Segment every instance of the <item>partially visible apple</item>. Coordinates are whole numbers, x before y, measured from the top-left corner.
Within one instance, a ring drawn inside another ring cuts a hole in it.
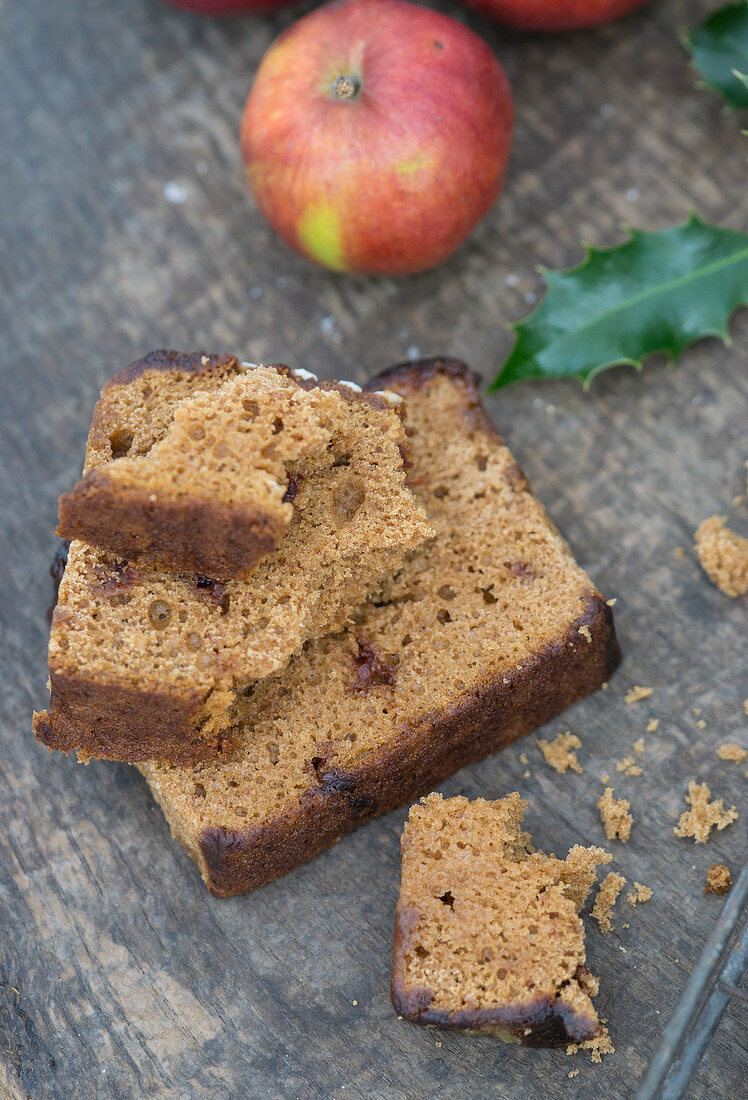
[[[468,6],[476,9],[506,25],[525,30],[552,32],[580,29],[608,22],[627,14],[640,7],[649,0],[463,0]]]
[[[313,11],[281,34],[262,60],[242,118],[241,145],[250,183],[261,212],[293,249],[335,271],[404,275],[432,268],[451,254],[492,205],[502,188],[511,142],[513,115],[511,92],[504,72],[487,44],[453,18],[403,0],[344,0]]]
[[[266,12],[274,8],[288,5],[295,0],[165,0],[169,4],[194,13],[215,16],[232,16],[246,14],[253,12]]]

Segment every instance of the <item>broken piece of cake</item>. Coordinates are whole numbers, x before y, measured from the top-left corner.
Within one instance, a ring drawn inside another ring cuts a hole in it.
[[[311,386],[303,375],[298,382],[287,368],[251,368],[228,357],[158,353],[125,370],[104,388],[92,429],[86,465],[97,464],[105,435],[110,454],[118,439],[111,424],[127,425],[131,446],[142,450],[155,435],[166,441],[178,399],[198,387],[181,429],[195,428],[194,403],[201,415],[214,399],[221,412],[224,386],[230,387],[227,404],[235,410],[253,402],[289,415],[290,445],[284,448],[285,422],[260,427],[266,446],[299,456],[307,430],[324,453],[304,457],[289,470],[279,457],[273,469],[276,498],[282,487],[293,512],[280,545],[261,560],[247,578],[222,581],[189,572],[166,572],[78,541],[72,541],[52,621],[49,649],[51,696],[49,710],[34,717],[36,737],[50,748],[78,751],[83,758],[100,757],[131,762],[152,759],[185,764],[231,755],[238,697],[258,681],[281,670],[307,640],[342,628],[355,608],[406,555],[434,532],[407,483],[403,456],[407,443],[399,402],[380,393],[362,394],[346,384],[326,383]],[[236,460],[243,445],[235,441],[228,447]],[[295,421],[292,406],[305,411]]]
[[[400,365],[372,379],[367,388],[394,390],[405,398],[411,463],[409,479],[437,534],[412,553],[342,632],[308,643],[279,676],[261,681],[238,700],[234,755],[228,760],[181,768],[152,762],[140,766],[177,839],[182,842],[214,894],[227,896],[254,889],[324,850],[369,818],[425,794],[462,767],[491,755],[607,682],[620,658],[610,609],[576,562],[481,406],[478,379],[463,365],[451,360],[421,360]],[[590,630],[591,644],[578,631],[584,624]]]
[[[414,1023],[490,1035],[531,1046],[552,1046],[591,1039],[601,1033],[601,1024],[591,998],[598,992],[598,981],[585,966],[584,928],[578,913],[595,879],[596,868],[611,857],[599,848],[573,847],[565,860],[533,851],[521,825],[526,804],[515,792],[496,802],[431,794],[411,809],[401,840],[402,867],[400,896],[396,907],[391,994],[397,1014]]]
[[[175,403],[179,390],[173,384],[174,370],[150,374],[147,388],[109,382],[96,406],[82,480],[60,498],[58,535],[109,551],[143,567],[199,574],[217,581],[247,577],[257,562],[280,544],[294,513],[294,501],[301,483],[344,461],[343,439],[350,434],[350,412],[340,393],[313,386],[307,389],[286,368],[239,364],[243,369],[215,389],[202,389]],[[202,356],[195,378],[206,380],[212,369],[212,357]],[[231,371],[231,360],[216,372],[218,380]]]

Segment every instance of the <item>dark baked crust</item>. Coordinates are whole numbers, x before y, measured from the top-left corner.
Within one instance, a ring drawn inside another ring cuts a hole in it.
[[[527,662],[510,677],[487,682],[468,702],[444,713],[425,715],[420,726],[398,730],[390,743],[353,771],[326,770],[324,760],[317,768],[318,788],[308,793],[293,814],[280,817],[256,830],[240,831],[211,827],[199,838],[208,888],[217,896],[231,896],[261,886],[333,845],[339,838],[373,816],[385,813],[430,791],[461,768],[491,755],[549,720],[566,707],[590,694],[609,678],[620,660],[610,609],[597,593],[589,592],[579,616],[563,637]],[[588,626],[594,643],[580,642],[579,627]]]
[[[416,907],[398,901],[395,914],[391,1000],[397,1013],[410,1022],[425,1026],[434,1026],[442,1029],[467,1031],[475,1034],[492,1035],[528,1046],[558,1046],[593,1038],[601,1032],[597,1016],[577,1013],[564,1001],[545,995],[510,1007],[500,1006],[483,1009],[449,1011],[431,1008],[433,993],[425,987],[408,986],[406,978],[406,956],[420,915]],[[586,969],[580,967],[576,976]]]
[[[60,496],[58,535],[77,539],[130,559],[147,568],[161,568],[182,573],[198,573],[215,579],[242,578],[267,554],[280,545],[287,524],[258,506],[231,507],[218,501],[194,496],[177,501],[160,499],[156,493],[113,485],[104,467],[89,470],[73,490]]]
[[[78,752],[82,759],[109,759],[133,763],[147,759],[167,761],[184,766],[228,757],[234,748],[229,731],[202,735],[198,726],[203,700],[198,692],[186,690],[180,693],[141,692],[118,684],[104,684],[53,672],[50,677],[53,707],[33,715],[33,728],[36,739],[50,749]]]

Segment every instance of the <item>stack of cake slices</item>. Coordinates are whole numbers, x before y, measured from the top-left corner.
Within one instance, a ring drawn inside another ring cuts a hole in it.
[[[383,372],[365,385],[319,381],[306,371],[243,363],[231,356],[155,352],[108,382],[94,411],[82,480],[60,500],[59,534],[71,542],[50,631],[50,708],[34,717],[35,736],[50,748],[138,765],[171,825],[215,895],[228,896],[258,887],[323,850],[367,819],[425,794],[460,768],[493,753],[602,685],[619,661],[610,609],[574,559],[481,407],[477,378],[451,359],[408,362]]]

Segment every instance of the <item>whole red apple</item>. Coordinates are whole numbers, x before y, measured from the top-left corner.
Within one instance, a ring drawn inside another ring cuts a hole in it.
[[[232,16],[246,14],[253,12],[265,12],[277,7],[286,6],[295,0],[165,0],[169,4],[194,13],[215,16]]]
[[[318,8],[280,35],[262,60],[242,119],[241,144],[250,183],[262,214],[295,250],[335,271],[387,274],[407,274],[431,268],[451,254],[495,201],[502,187],[511,141],[513,114],[511,92],[504,72],[486,43],[452,18],[404,0],[345,0]]]
[[[494,18],[503,24],[524,30],[554,32],[584,28],[614,20],[643,5],[648,0],[463,0],[466,4]]]

